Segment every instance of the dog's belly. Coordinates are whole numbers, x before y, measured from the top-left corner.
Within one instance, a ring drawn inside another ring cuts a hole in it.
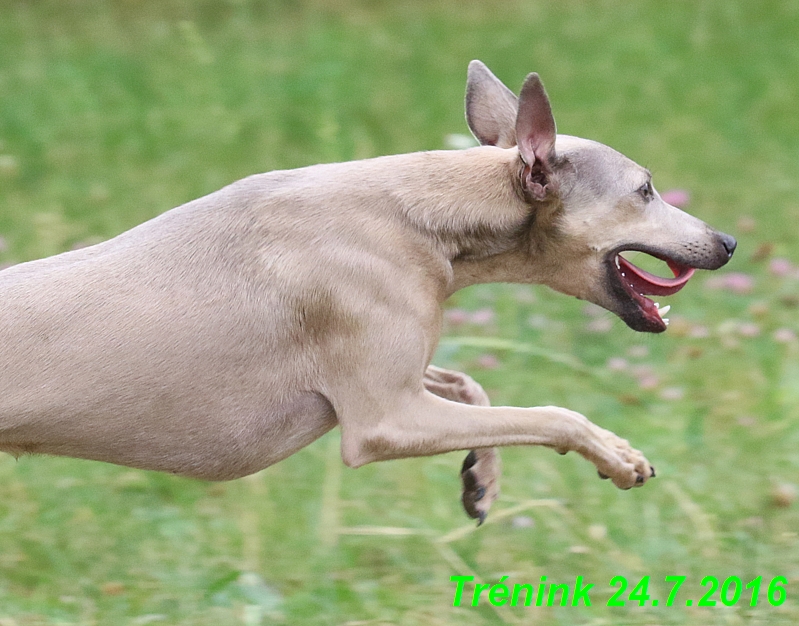
[[[331,430],[337,423],[335,413],[327,400],[317,393],[299,393],[281,404],[257,406],[246,395],[230,402],[237,406],[226,409],[217,405],[178,402],[155,413],[156,406],[146,401],[136,407],[108,406],[101,414],[57,415],[46,425],[35,420],[19,423],[13,428],[0,427],[0,449],[16,456],[23,454],[46,454],[102,461],[143,469],[162,471],[205,480],[228,480],[252,474],[289,456]],[[165,397],[155,403],[166,403]]]
[[[142,256],[111,263],[116,254],[89,249],[9,269],[0,278],[0,449],[14,454],[39,453],[83,458],[213,480],[230,479],[253,473],[292,454],[337,425],[336,416],[329,402],[309,386],[307,355],[290,342],[284,324],[275,319],[280,312],[266,293],[256,306],[240,295],[246,290],[234,281],[171,282],[161,274],[138,271]]]

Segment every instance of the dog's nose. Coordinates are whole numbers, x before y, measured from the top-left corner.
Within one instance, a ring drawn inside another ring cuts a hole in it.
[[[726,251],[729,259],[732,256],[737,246],[737,242],[735,238],[729,235],[721,233],[721,241]]]

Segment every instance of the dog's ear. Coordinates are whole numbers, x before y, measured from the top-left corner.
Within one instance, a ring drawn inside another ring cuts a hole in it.
[[[522,175],[522,186],[535,200],[543,200],[553,191],[552,168],[555,156],[556,127],[549,100],[542,83],[537,73],[531,73],[526,78],[519,97],[518,110],[515,126],[519,152],[525,164]]]
[[[502,148],[509,148],[516,145],[516,132],[517,98],[480,60],[473,60],[469,65],[468,69],[466,99],[466,119],[470,129],[481,145],[492,145]]]

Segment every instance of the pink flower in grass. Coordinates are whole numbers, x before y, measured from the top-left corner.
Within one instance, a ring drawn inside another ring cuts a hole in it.
[[[631,374],[636,378],[639,388],[643,390],[652,390],[656,388],[660,385],[660,379],[654,371],[652,367],[645,364],[634,366]]]
[[[497,369],[501,364],[499,360],[495,355],[489,354],[484,354],[477,358],[477,363],[479,367],[486,369]]]
[[[639,388],[643,390],[652,390],[657,388],[660,383],[659,379],[656,375],[652,374],[648,374],[640,377],[637,379],[638,381]]]
[[[691,326],[688,336],[692,338],[699,339],[706,338],[710,336],[710,330],[705,326],[700,324],[696,324]]]
[[[469,318],[468,312],[463,309],[456,308],[446,310],[444,314],[444,318],[446,322],[454,326],[458,326],[464,324]]]
[[[784,258],[773,258],[769,264],[769,270],[773,276],[784,277],[790,274],[793,270],[793,266],[789,260]]]
[[[660,398],[664,400],[670,401],[674,401],[681,400],[684,396],[684,389],[680,387],[669,387],[662,390],[660,394]]]
[[[488,308],[483,308],[478,310],[471,314],[469,321],[473,324],[480,326],[485,326],[490,324],[494,321],[495,317],[494,311]]]
[[[759,336],[760,332],[760,328],[757,324],[750,322],[743,322],[738,325],[738,334],[744,337],[751,338]]]
[[[744,295],[752,292],[754,288],[754,280],[750,275],[740,272],[730,272],[728,273],[711,277],[705,282],[705,286],[710,289],[728,291],[740,295]]]
[[[621,372],[626,370],[629,368],[629,364],[627,360],[621,357],[612,357],[607,360],[606,366],[608,370],[616,372]]]
[[[786,344],[795,342],[797,339],[797,335],[792,329],[788,328],[781,328],[774,331],[773,336],[774,341]]]
[[[671,189],[661,193],[661,198],[667,203],[679,208],[682,208],[688,205],[690,201],[690,195],[688,191],[683,189]]]

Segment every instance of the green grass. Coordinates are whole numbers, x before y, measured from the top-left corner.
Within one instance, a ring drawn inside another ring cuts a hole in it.
[[[47,458],[0,459],[0,625],[285,624],[297,625],[622,624],[796,624],[799,617],[799,508],[792,493],[799,483],[799,342],[774,340],[799,328],[799,276],[775,276],[770,258],[799,262],[799,2],[724,0],[697,2],[373,1],[18,1],[2,0],[0,15],[0,263],[20,262],[108,237],[247,174],[278,168],[443,147],[446,134],[463,133],[462,99],[467,61],[480,57],[514,89],[532,69],[543,75],[561,132],[602,140],[651,168],[660,191],[679,186],[692,192],[690,211],[740,239],[739,251],[729,269],[752,277],[747,293],[710,288],[702,274],[671,301],[673,329],[660,337],[636,335],[613,317],[537,287],[479,286],[455,295],[450,306],[472,312],[488,308],[495,316],[486,324],[451,324],[435,362],[465,369],[486,386],[495,404],[567,406],[631,440],[658,467],[658,478],[643,489],[620,493],[581,458],[533,448],[504,450],[503,493],[484,528],[473,529],[459,509],[457,471],[463,454],[378,464],[351,471],[339,462],[337,432],[257,476],[224,484],[209,484],[89,462]],[[510,583],[571,582],[579,575],[595,585],[591,608],[452,608],[453,575],[466,573],[491,583],[508,574]],[[705,576],[788,577],[788,600],[779,608],[740,600],[735,607],[687,608],[684,598],[699,599]],[[667,575],[688,576],[676,606],[607,608],[614,576],[652,577],[652,595],[665,599]]]

